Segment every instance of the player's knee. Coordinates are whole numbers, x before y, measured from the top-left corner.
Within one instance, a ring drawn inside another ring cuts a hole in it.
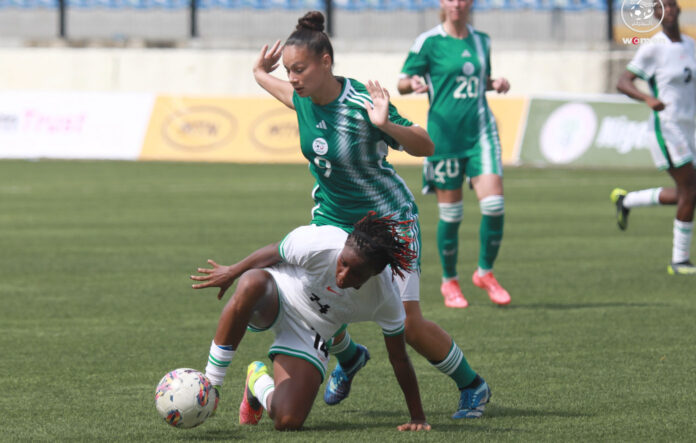
[[[237,287],[236,293],[263,294],[268,290],[271,278],[267,271],[260,269],[252,269],[245,272],[240,278]]]
[[[297,430],[301,428],[304,422],[304,417],[299,417],[295,415],[289,414],[279,414],[274,417],[274,426],[276,430],[283,431],[290,431]]]
[[[417,342],[419,335],[425,320],[421,315],[412,315],[407,317],[405,323],[405,339],[408,344],[412,345]]]

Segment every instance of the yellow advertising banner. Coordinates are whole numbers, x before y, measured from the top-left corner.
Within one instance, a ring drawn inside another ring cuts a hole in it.
[[[140,160],[198,161],[252,163],[305,163],[299,148],[299,137],[295,112],[269,97],[256,98],[160,96],[155,101],[140,156]],[[503,149],[503,163],[514,161],[515,148],[521,129],[521,122],[526,103],[526,99],[492,98],[489,102],[497,118]],[[392,100],[402,115],[426,128],[427,117],[427,99],[396,98]],[[389,155],[389,161],[396,164],[421,164],[423,160],[393,150]]]

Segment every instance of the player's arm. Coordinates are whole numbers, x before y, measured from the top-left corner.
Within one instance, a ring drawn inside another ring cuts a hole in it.
[[[398,382],[404,395],[411,418],[408,423],[398,426],[399,431],[420,430],[430,430],[430,426],[426,421],[425,415],[422,406],[416,375],[406,351],[404,333],[392,336],[384,336],[386,346],[391,364]]]
[[[253,70],[254,77],[257,83],[274,97],[291,109],[295,109],[292,100],[294,90],[291,84],[287,81],[282,80],[270,74],[277,68],[282,52],[282,47],[280,47],[280,39],[269,49],[269,45],[264,45],[254,65]]]
[[[637,87],[634,82],[638,76],[627,68],[621,75],[617,83],[617,90],[634,99],[645,102],[650,108],[656,111],[662,111],[666,106],[658,99],[642,92]]]
[[[434,144],[425,130],[418,126],[404,126],[394,123],[389,120],[389,92],[377,82],[369,81],[366,86],[373,103],[365,102],[366,108],[371,122],[385,133],[390,136],[403,147],[406,152],[413,156],[431,156],[434,152]]]
[[[216,287],[220,288],[217,298],[221,299],[226,291],[234,282],[238,278],[245,272],[251,269],[263,268],[278,264],[282,259],[278,247],[280,243],[273,243],[257,250],[242,260],[232,265],[226,266],[217,264],[214,260],[207,261],[213,268],[198,268],[197,272],[201,273],[206,275],[193,275],[189,277],[193,280],[204,282],[192,285],[192,289],[199,289],[211,287]]]

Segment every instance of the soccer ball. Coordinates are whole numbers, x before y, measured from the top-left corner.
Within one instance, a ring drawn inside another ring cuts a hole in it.
[[[217,395],[210,380],[202,373],[196,370],[188,368],[180,368],[167,373],[157,385],[155,395],[155,406],[160,415],[169,425],[179,428],[190,428],[200,425],[215,411],[217,404]]]

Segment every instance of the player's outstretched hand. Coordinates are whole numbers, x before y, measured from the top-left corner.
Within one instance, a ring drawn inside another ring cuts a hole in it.
[[[366,85],[367,90],[369,93],[372,100],[371,104],[367,101],[365,101],[366,108],[371,122],[377,127],[380,128],[386,124],[388,120],[389,102],[390,96],[388,91],[379,84],[379,82],[370,80]]]
[[[431,426],[427,422],[423,420],[411,420],[409,422],[399,426],[396,428],[400,431],[427,431],[431,430]]]
[[[223,295],[236,279],[236,276],[231,271],[233,266],[225,266],[217,264],[214,260],[206,260],[214,268],[198,268],[197,272],[201,273],[206,275],[191,275],[190,277],[192,280],[205,282],[191,285],[193,289],[201,289],[211,287],[216,287],[221,288],[216,298],[222,299]]]
[[[273,72],[278,67],[282,52],[281,41],[277,40],[270,49],[268,44],[264,45],[261,50],[259,56],[254,64],[253,71],[262,71],[266,73]]]

